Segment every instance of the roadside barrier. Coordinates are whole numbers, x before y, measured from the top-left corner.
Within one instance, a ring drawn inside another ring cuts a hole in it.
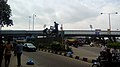
[[[46,52],[48,50],[45,49],[44,51]]]
[[[50,50],[47,50],[47,52],[50,52]]]
[[[67,56],[67,53],[64,53],[64,56]]]
[[[69,57],[73,58],[73,55],[69,55]]]
[[[56,51],[53,53],[58,54],[58,52]]]
[[[67,53],[63,52],[59,52],[51,50],[41,49],[39,50],[41,51],[48,52],[60,55],[72,58],[79,60],[80,60],[90,63],[94,62],[94,59],[92,59],[85,57],[81,58],[78,56],[73,55],[75,54],[68,55]]]
[[[74,56],[76,57],[74,58],[79,60],[80,59],[79,56]]]
[[[57,53],[60,55],[62,55],[62,52]]]
[[[84,57],[83,56],[83,61],[87,61],[86,62],[88,61],[88,58]]]

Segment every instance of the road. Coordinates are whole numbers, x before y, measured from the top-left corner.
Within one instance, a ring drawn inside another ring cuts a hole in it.
[[[29,58],[33,60],[35,63],[36,64],[40,67],[91,67],[91,63],[86,62],[82,61],[67,57],[59,55],[46,52],[36,51],[38,52],[24,52],[24,56],[25,55]]]
[[[100,50],[100,47],[92,47],[88,46],[84,46],[82,47],[78,47],[78,49],[82,49],[86,51],[89,51],[96,54],[99,54]]]
[[[82,58],[85,57],[89,58],[90,59],[95,59],[99,56],[100,48],[96,47],[91,47],[87,45],[84,45],[84,46],[76,48],[75,47],[71,47],[74,53],[74,55],[76,55]]]

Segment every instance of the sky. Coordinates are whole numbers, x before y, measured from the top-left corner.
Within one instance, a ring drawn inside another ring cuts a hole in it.
[[[10,27],[5,27],[1,29],[6,30],[33,30],[33,14],[34,16],[34,30],[41,30],[45,29],[43,27],[45,24],[48,29],[50,26],[54,26],[54,23],[52,22],[56,21],[59,25],[59,30],[60,28],[62,23],[64,31],[65,30],[91,30],[90,25],[92,25],[92,27],[95,31],[95,29],[107,30],[109,27],[109,18],[108,13],[110,13],[110,17],[111,29],[114,30],[119,30],[120,28],[120,23],[119,25],[120,19],[119,20],[120,14],[120,0],[8,0],[8,2],[7,2],[10,6],[12,11],[12,15],[11,17],[14,23],[14,25]],[[115,14],[115,12],[118,12],[118,14]],[[104,14],[101,14],[102,13]]]

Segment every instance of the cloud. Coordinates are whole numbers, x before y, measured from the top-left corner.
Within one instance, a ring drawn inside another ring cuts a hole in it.
[[[100,15],[101,12],[108,13],[108,12],[113,13],[117,11],[118,12],[120,12],[119,7],[120,9],[120,4],[119,6],[120,1],[118,0],[85,0],[8,0],[8,4],[10,4],[12,11],[12,18],[14,21],[14,26],[10,28],[13,29],[28,29],[29,21],[28,15],[29,16],[33,17],[31,16],[34,14],[36,15],[35,20],[35,29],[43,29],[43,25],[46,24],[47,24],[47,28],[48,27],[54,24],[52,23],[55,21],[56,21],[60,24],[63,24],[65,30],[66,29],[89,29],[89,26],[90,24],[93,25],[94,29],[99,28],[103,29],[107,29],[108,27],[108,14]],[[120,15],[111,15],[111,21],[113,30],[114,29],[120,28],[119,24],[118,26],[120,20],[119,19]],[[31,27],[32,29],[32,24],[33,18],[31,18]],[[24,25],[24,27],[21,27],[21,25]],[[7,27],[3,28],[6,29],[6,28]]]

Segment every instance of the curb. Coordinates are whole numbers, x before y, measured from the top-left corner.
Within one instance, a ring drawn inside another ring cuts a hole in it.
[[[71,54],[72,55],[67,55],[67,53],[63,52],[59,52],[51,50],[43,49],[38,50],[40,51],[47,52],[60,55],[63,56],[69,57],[74,59],[79,60],[90,63],[91,63],[96,59],[91,59],[87,57],[82,57],[82,58],[77,55]]]

